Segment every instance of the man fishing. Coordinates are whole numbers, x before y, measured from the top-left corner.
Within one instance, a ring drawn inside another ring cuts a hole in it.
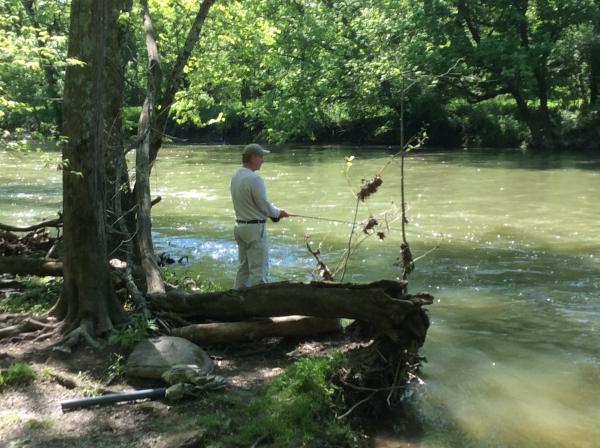
[[[282,218],[286,218],[290,215],[283,209],[278,208],[268,201],[264,181],[256,172],[261,168],[265,155],[271,152],[256,144],[248,144],[242,152],[242,166],[235,171],[230,181],[230,189],[236,220],[234,235],[238,246],[239,260],[239,265],[234,285],[234,289],[238,289],[268,282],[269,261],[268,256],[269,249],[266,231],[266,219],[270,218],[277,221]]]

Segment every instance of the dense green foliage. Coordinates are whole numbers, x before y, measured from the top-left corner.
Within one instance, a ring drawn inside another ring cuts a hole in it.
[[[246,140],[260,137],[272,141],[339,141],[400,143],[403,123],[408,137],[424,127],[430,128],[431,144],[454,145],[516,146],[524,142],[536,147],[595,147],[593,136],[598,124],[600,73],[600,2],[596,0],[424,0],[292,0],[217,0],[203,29],[201,39],[184,71],[184,78],[171,111],[170,134],[198,138]],[[66,64],[74,64],[65,55],[69,1],[6,0],[0,6],[0,125],[5,137],[13,140],[24,135],[51,135],[60,129],[62,84]],[[151,0],[150,7],[156,29],[164,75],[173,66],[199,4],[195,0]],[[135,1],[132,10],[121,15],[121,23],[128,23],[125,107],[126,127],[132,130],[145,95],[146,61],[139,6]]]

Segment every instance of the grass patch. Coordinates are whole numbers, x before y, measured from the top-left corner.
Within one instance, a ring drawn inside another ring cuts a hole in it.
[[[25,312],[37,314],[42,314],[49,310],[59,297],[62,286],[62,278],[46,277],[27,277],[18,279],[25,285],[25,291],[12,294],[0,300],[0,312],[6,312],[10,313]]]
[[[40,419],[42,420],[34,419],[30,419],[24,423],[24,427],[27,429],[32,430],[44,430],[52,428],[55,424],[56,423],[52,420],[48,419]]]
[[[325,357],[299,360],[250,400],[246,394],[226,394],[218,398],[211,396],[211,405],[215,408],[196,418],[195,422],[186,422],[186,428],[189,424],[196,429],[206,429],[205,447],[222,448],[253,446],[259,439],[261,446],[281,447],[286,446],[300,447],[323,446],[360,447],[365,445],[363,436],[353,431],[348,423],[336,419],[339,409],[339,395],[337,387],[332,383],[333,376],[345,362],[345,357],[340,353]]]
[[[11,364],[6,371],[0,371],[0,391],[7,387],[14,387],[27,385],[33,382],[35,378],[35,374],[31,366],[25,363],[16,362]]]
[[[76,378],[79,383],[77,387],[77,391],[78,389],[84,397],[91,397],[100,395],[104,392],[104,387],[100,384],[93,380],[89,373],[80,371],[77,375]]]
[[[210,280],[203,279],[201,275],[193,273],[189,271],[176,268],[169,268],[165,267],[160,270],[165,282],[177,287],[176,288],[193,291],[199,291],[203,293],[221,291],[225,289],[219,284]]]
[[[22,420],[21,419],[18,414],[14,413],[11,413],[0,416],[0,429],[2,429],[11,426],[11,425],[20,424]]]

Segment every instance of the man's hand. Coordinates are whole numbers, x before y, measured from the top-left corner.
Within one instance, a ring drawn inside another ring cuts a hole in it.
[[[288,217],[290,216],[286,210],[282,209],[280,209],[279,219]]]

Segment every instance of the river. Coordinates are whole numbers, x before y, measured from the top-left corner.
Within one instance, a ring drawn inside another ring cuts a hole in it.
[[[411,292],[428,291],[436,297],[429,309],[432,323],[423,351],[428,360],[423,369],[423,382],[412,397],[422,430],[419,436],[404,440],[396,434],[379,446],[458,447],[594,447],[600,438],[600,217],[597,194],[600,190],[600,157],[587,155],[531,154],[516,150],[494,151],[478,150],[414,151],[406,159],[407,237],[417,261],[409,288]],[[163,199],[153,210],[156,252],[167,252],[174,258],[188,256],[189,264],[174,269],[230,288],[235,271],[236,249],[232,236],[232,211],[228,189],[228,178],[239,163],[240,146],[169,146],[162,150],[151,178],[153,193]],[[392,152],[384,148],[341,146],[291,146],[272,149],[262,169],[271,201],[295,214],[352,222],[355,202],[352,192],[388,164]],[[47,166],[36,153],[0,153],[0,223],[27,224],[54,217],[60,205],[61,172],[56,171],[56,159]],[[329,265],[336,266],[348,242],[349,224],[296,217],[269,226],[272,255],[271,280],[310,280],[315,262],[305,248],[305,234]],[[375,215],[384,225],[385,240],[370,236],[355,251],[347,267],[345,280],[360,282],[400,276],[395,263],[401,238],[398,211],[400,203],[399,162],[393,161],[383,170],[383,186],[358,209],[359,222]],[[353,156],[352,167],[345,173],[345,156]]]

